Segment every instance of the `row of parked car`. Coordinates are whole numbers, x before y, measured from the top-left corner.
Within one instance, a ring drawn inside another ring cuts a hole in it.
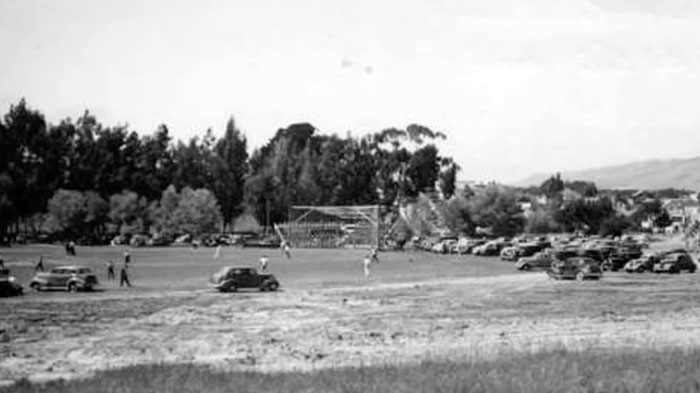
[[[651,252],[643,250],[649,247],[648,239],[644,238],[628,236],[616,239],[592,237],[558,235],[560,236],[549,236],[488,239],[478,238],[450,238],[432,239],[426,238],[416,239],[414,243],[417,248],[437,253],[470,254],[484,256],[498,256],[501,260],[515,262],[515,267],[520,270],[544,269],[551,273],[556,270],[562,272],[570,270],[573,279],[582,274],[584,278],[597,278],[605,270],[614,271],[622,270],[632,273],[650,272],[665,273],[678,273],[682,271],[695,272],[696,265],[689,253],[684,249]]]

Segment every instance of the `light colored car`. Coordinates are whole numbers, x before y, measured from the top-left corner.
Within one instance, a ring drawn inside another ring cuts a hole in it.
[[[39,273],[31,280],[30,287],[36,291],[56,289],[74,292],[81,290],[85,291],[89,291],[99,284],[96,277],[89,268],[82,266],[60,266],[52,268],[49,272],[43,273]]]
[[[629,261],[624,265],[624,270],[629,273],[641,273],[647,271],[652,271],[654,264],[658,263],[660,259],[658,255],[652,254],[645,254],[640,257]]]
[[[541,251],[532,256],[519,258],[515,265],[518,270],[526,271],[536,269],[543,269],[550,268],[552,263],[554,260],[554,253],[550,251]]]
[[[576,279],[577,281],[592,280],[599,280],[602,276],[602,270],[599,263],[591,258],[583,257],[574,257],[564,260],[555,260],[552,264],[550,268],[546,271],[550,278],[557,279]]]

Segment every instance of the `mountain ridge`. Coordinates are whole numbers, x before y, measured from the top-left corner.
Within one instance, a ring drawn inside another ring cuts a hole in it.
[[[563,180],[580,180],[593,181],[599,189],[642,189],[651,190],[669,188],[696,190],[700,189],[700,156],[689,158],[659,159],[651,159],[623,164],[560,172]],[[547,174],[541,173],[532,175],[522,180],[512,183],[516,186],[525,187],[540,184],[556,172]]]

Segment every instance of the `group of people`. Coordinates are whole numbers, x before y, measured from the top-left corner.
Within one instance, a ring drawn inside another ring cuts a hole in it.
[[[128,250],[125,250],[123,260],[123,265],[120,271],[120,282],[119,286],[121,287],[125,286],[130,287],[132,286],[129,279],[129,275],[128,271],[130,266],[131,260],[131,256]],[[115,269],[114,263],[111,259],[107,263],[107,278],[109,282],[115,280]]]
[[[289,243],[285,240],[283,240],[280,245],[281,252],[285,255],[287,259],[291,259],[291,247]],[[263,255],[259,261],[259,270],[262,272],[267,272],[269,261],[268,255]]]

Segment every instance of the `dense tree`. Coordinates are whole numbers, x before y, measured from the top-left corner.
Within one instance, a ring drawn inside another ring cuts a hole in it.
[[[115,227],[126,232],[145,232],[153,224],[156,230],[181,230],[163,217],[176,213],[170,204],[181,205],[183,193],[205,200],[199,189],[212,190],[215,204],[223,218],[217,221],[225,229],[244,208],[249,208],[264,222],[274,223],[286,220],[291,205],[310,205],[393,204],[398,200],[415,200],[423,190],[433,192],[438,185],[443,196],[449,199],[454,193],[454,183],[458,167],[448,157],[441,157],[433,142],[445,138],[444,134],[413,123],[404,129],[389,129],[359,138],[351,136],[320,135],[310,123],[297,123],[278,130],[274,137],[248,157],[246,139],[231,117],[221,138],[217,138],[211,129],[186,141],[172,141],[167,126],[160,125],[153,134],[141,136],[126,125],[104,126],[87,110],[75,120],[67,118],[54,125],[47,124],[42,114],[32,109],[22,100],[0,119],[0,240],[16,235],[22,224],[40,230],[51,198],[68,198],[66,192],[70,191],[72,206],[82,205],[82,219],[61,213],[52,205],[63,229],[73,235],[103,237]]]
[[[75,236],[78,230],[84,222],[88,214],[86,197],[80,191],[72,190],[59,189],[53,197],[48,202],[48,209],[49,213],[65,234]]]
[[[558,173],[546,180],[541,184],[540,189],[545,196],[550,199],[555,199],[559,197],[561,193],[565,188],[564,182],[561,178],[561,175]]]
[[[224,230],[226,226],[232,224],[233,219],[243,211],[242,205],[244,194],[245,176],[247,172],[247,162],[248,158],[246,137],[236,127],[234,121],[231,117],[227,123],[224,136],[216,143],[215,148],[216,157],[214,158],[213,169],[214,173],[212,188],[222,210]]]
[[[519,205],[514,191],[504,187],[496,185],[490,185],[470,200],[472,216],[475,225],[485,228],[491,228],[491,232],[497,236],[511,236],[521,232],[525,223],[525,219],[522,210]]]
[[[113,223],[117,224],[122,231],[136,227],[138,232],[144,232],[147,225],[145,218],[147,217],[147,201],[136,193],[125,189],[121,194],[115,194],[110,197],[110,209],[109,216]]]
[[[220,208],[213,193],[206,189],[200,189],[194,190],[186,186],[180,194],[178,205],[173,214],[172,221],[177,233],[189,234],[195,237],[207,233],[216,232],[222,220]]]

